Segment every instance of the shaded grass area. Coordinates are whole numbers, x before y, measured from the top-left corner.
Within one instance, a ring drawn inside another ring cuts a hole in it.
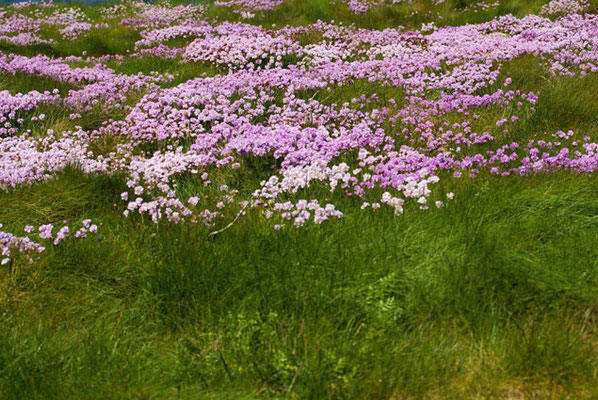
[[[34,90],[42,93],[46,91],[52,92],[54,89],[58,89],[62,95],[67,95],[69,90],[77,90],[79,86],[59,81],[50,78],[35,76],[28,74],[16,73],[18,74],[0,74],[0,90],[8,90],[13,95],[20,93],[27,93]]]
[[[61,40],[56,46],[57,51],[61,54],[75,54],[80,55],[79,52],[83,50],[90,56],[102,56],[108,54],[123,54],[133,49],[134,43],[141,38],[139,33],[126,26],[110,26],[112,27],[92,30],[88,33],[73,40]]]
[[[125,186],[120,178],[89,177],[70,169],[54,181],[1,196],[0,216],[12,232],[22,229],[23,221],[41,223],[90,217],[102,223],[100,243],[94,238],[67,242],[53,249],[38,264],[1,270],[0,391],[5,398],[173,398],[238,398],[258,396],[277,398],[363,398],[416,397],[456,398],[477,395],[503,399],[515,394],[554,399],[554,390],[580,398],[597,396],[593,382],[598,366],[597,342],[598,250],[593,244],[598,238],[598,185],[593,177],[563,173],[528,178],[463,180],[447,184],[440,191],[454,191],[457,197],[444,209],[426,212],[412,211],[397,219],[386,209],[373,214],[361,212],[349,198],[338,205],[347,214],[342,220],[302,229],[288,227],[278,232],[252,214],[209,242],[205,230],[195,225],[169,226],[122,218],[118,196]]]
[[[124,108],[116,109],[113,108],[110,113],[106,112],[102,104],[94,106],[91,110],[85,112],[75,119],[71,119],[70,115],[78,111],[62,105],[41,105],[32,111],[26,112],[22,112],[18,114],[24,118],[24,122],[18,126],[21,132],[29,130],[36,136],[45,136],[49,128],[59,134],[65,131],[72,131],[80,128],[90,131],[100,128],[110,115],[111,118],[118,119],[124,118],[126,111]],[[142,93],[133,93],[127,103],[133,104],[141,98]],[[43,121],[31,121],[32,116],[39,117],[42,113],[45,117]]]
[[[22,46],[0,41],[0,51],[7,53],[18,54],[31,57],[42,54],[52,57],[66,57],[71,55],[82,56],[84,51],[87,56],[100,56],[108,54],[123,54],[133,50],[135,42],[141,38],[138,32],[126,26],[115,25],[107,28],[92,29],[90,31],[71,40],[66,40],[57,34],[55,27],[49,27],[41,32],[46,32],[46,36],[54,38],[57,43],[47,44],[45,43],[32,45]]]
[[[174,79],[170,82],[160,84],[164,87],[172,87],[193,79],[200,77],[212,76],[218,74],[225,74],[228,72],[215,66],[205,63],[193,63],[183,62],[181,58],[169,59],[153,56],[143,56],[145,57],[133,58],[118,62],[111,61],[106,64],[117,72],[132,75],[141,72],[148,75],[152,72],[169,73],[174,75]]]

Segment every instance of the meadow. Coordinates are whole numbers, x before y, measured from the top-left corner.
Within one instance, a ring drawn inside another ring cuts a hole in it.
[[[598,0],[223,0],[187,2],[25,2],[0,5],[0,399],[598,399],[598,101]]]

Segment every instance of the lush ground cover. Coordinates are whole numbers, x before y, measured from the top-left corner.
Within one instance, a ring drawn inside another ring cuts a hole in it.
[[[598,398],[598,154],[598,5],[597,1],[335,0],[229,0],[210,2],[66,4],[18,3],[0,8],[0,399],[104,398],[523,399],[589,399]]]

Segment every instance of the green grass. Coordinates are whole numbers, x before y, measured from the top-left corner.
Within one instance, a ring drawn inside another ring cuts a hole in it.
[[[346,24],[353,24],[358,27],[373,29],[395,28],[402,26],[408,29],[419,29],[423,23],[428,23],[434,21],[437,26],[458,25],[469,23],[481,23],[503,15],[512,14],[518,17],[522,17],[531,13],[538,13],[545,2],[538,0],[513,0],[501,1],[499,5],[482,11],[471,8],[465,9],[481,2],[477,0],[448,0],[438,5],[432,0],[424,0],[411,3],[403,2],[393,4],[389,1],[383,5],[370,8],[366,13],[357,15],[350,11],[345,3],[325,0],[291,0],[270,11],[256,12],[256,17],[250,21],[271,29],[273,24],[278,28],[287,25],[299,26],[314,23],[319,20],[329,22],[333,20],[337,22],[341,21]],[[211,6],[207,12],[207,16],[220,20],[241,20],[240,16],[229,8]],[[596,0],[592,0],[588,3],[593,7],[597,6]],[[443,19],[439,19],[438,15],[442,15]]]
[[[63,96],[67,95],[69,90],[77,90],[78,86],[62,82],[49,78],[34,76],[27,74],[18,73],[16,74],[0,74],[0,90],[7,90],[14,95],[18,93],[27,93],[34,90],[42,93],[46,91],[52,92],[54,89],[58,89]]]
[[[502,398],[497,389],[551,398],[554,388],[582,399],[598,395],[592,383],[598,367],[596,318],[598,291],[598,250],[593,244],[598,238],[598,183],[591,177],[566,173],[514,179],[487,178],[450,184],[441,190],[454,190],[457,198],[446,208],[431,212],[413,211],[398,219],[385,210],[374,214],[361,213],[349,199],[339,206],[347,213],[345,219],[306,229],[285,228],[278,233],[252,215],[210,241],[206,230],[195,226],[154,225],[136,218],[122,219],[113,205],[124,186],[118,178],[92,177],[70,170],[48,183],[15,191],[1,198],[1,218],[15,232],[23,221],[52,222],[90,217],[101,223],[102,242],[89,238],[54,248],[35,266],[17,265],[2,271],[0,370],[0,392],[7,398],[151,398],[230,398],[251,397],[352,398],[427,397],[461,398],[477,394]]]
[[[163,73],[170,73],[176,77],[170,82],[162,83],[161,86],[166,87],[172,87],[198,77],[212,76],[218,74],[226,74],[228,71],[221,70],[215,66],[207,64],[183,62],[181,58],[169,59],[153,56],[143,56],[145,57],[133,58],[118,62],[112,61],[106,64],[118,73],[133,75],[139,72],[146,74],[156,71]]]

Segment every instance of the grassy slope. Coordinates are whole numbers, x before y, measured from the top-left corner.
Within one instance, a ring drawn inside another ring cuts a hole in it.
[[[123,179],[87,176],[71,169],[46,183],[0,195],[0,219],[11,232],[19,232],[25,223],[76,221],[87,216],[102,223],[102,241],[72,241],[51,249],[37,265],[0,269],[0,398],[256,398],[431,398],[597,398],[598,357],[598,181],[592,176],[563,173],[522,178],[441,179],[440,192],[455,192],[455,200],[445,209],[425,211],[411,210],[398,220],[386,209],[374,214],[361,212],[354,200],[337,199],[347,218],[320,226],[276,231],[252,214],[213,240],[206,240],[206,231],[194,225],[177,226],[155,225],[136,217],[124,219],[118,197],[124,186]],[[598,136],[597,77],[544,79],[540,70],[530,73],[529,60],[520,60],[509,67],[516,87],[542,85],[536,113],[522,121],[512,135],[531,138],[544,131],[574,129],[580,135]],[[16,90],[32,83],[1,79],[0,85]],[[508,2],[519,12],[533,2]],[[276,12],[262,17],[267,22],[285,19]],[[319,2],[322,12],[333,14],[340,11]],[[194,181],[183,181],[180,189],[196,187]],[[239,183],[253,188],[258,177]],[[227,183],[240,177],[222,176]],[[178,68],[166,62],[163,68]],[[313,18],[304,11],[306,22]]]

